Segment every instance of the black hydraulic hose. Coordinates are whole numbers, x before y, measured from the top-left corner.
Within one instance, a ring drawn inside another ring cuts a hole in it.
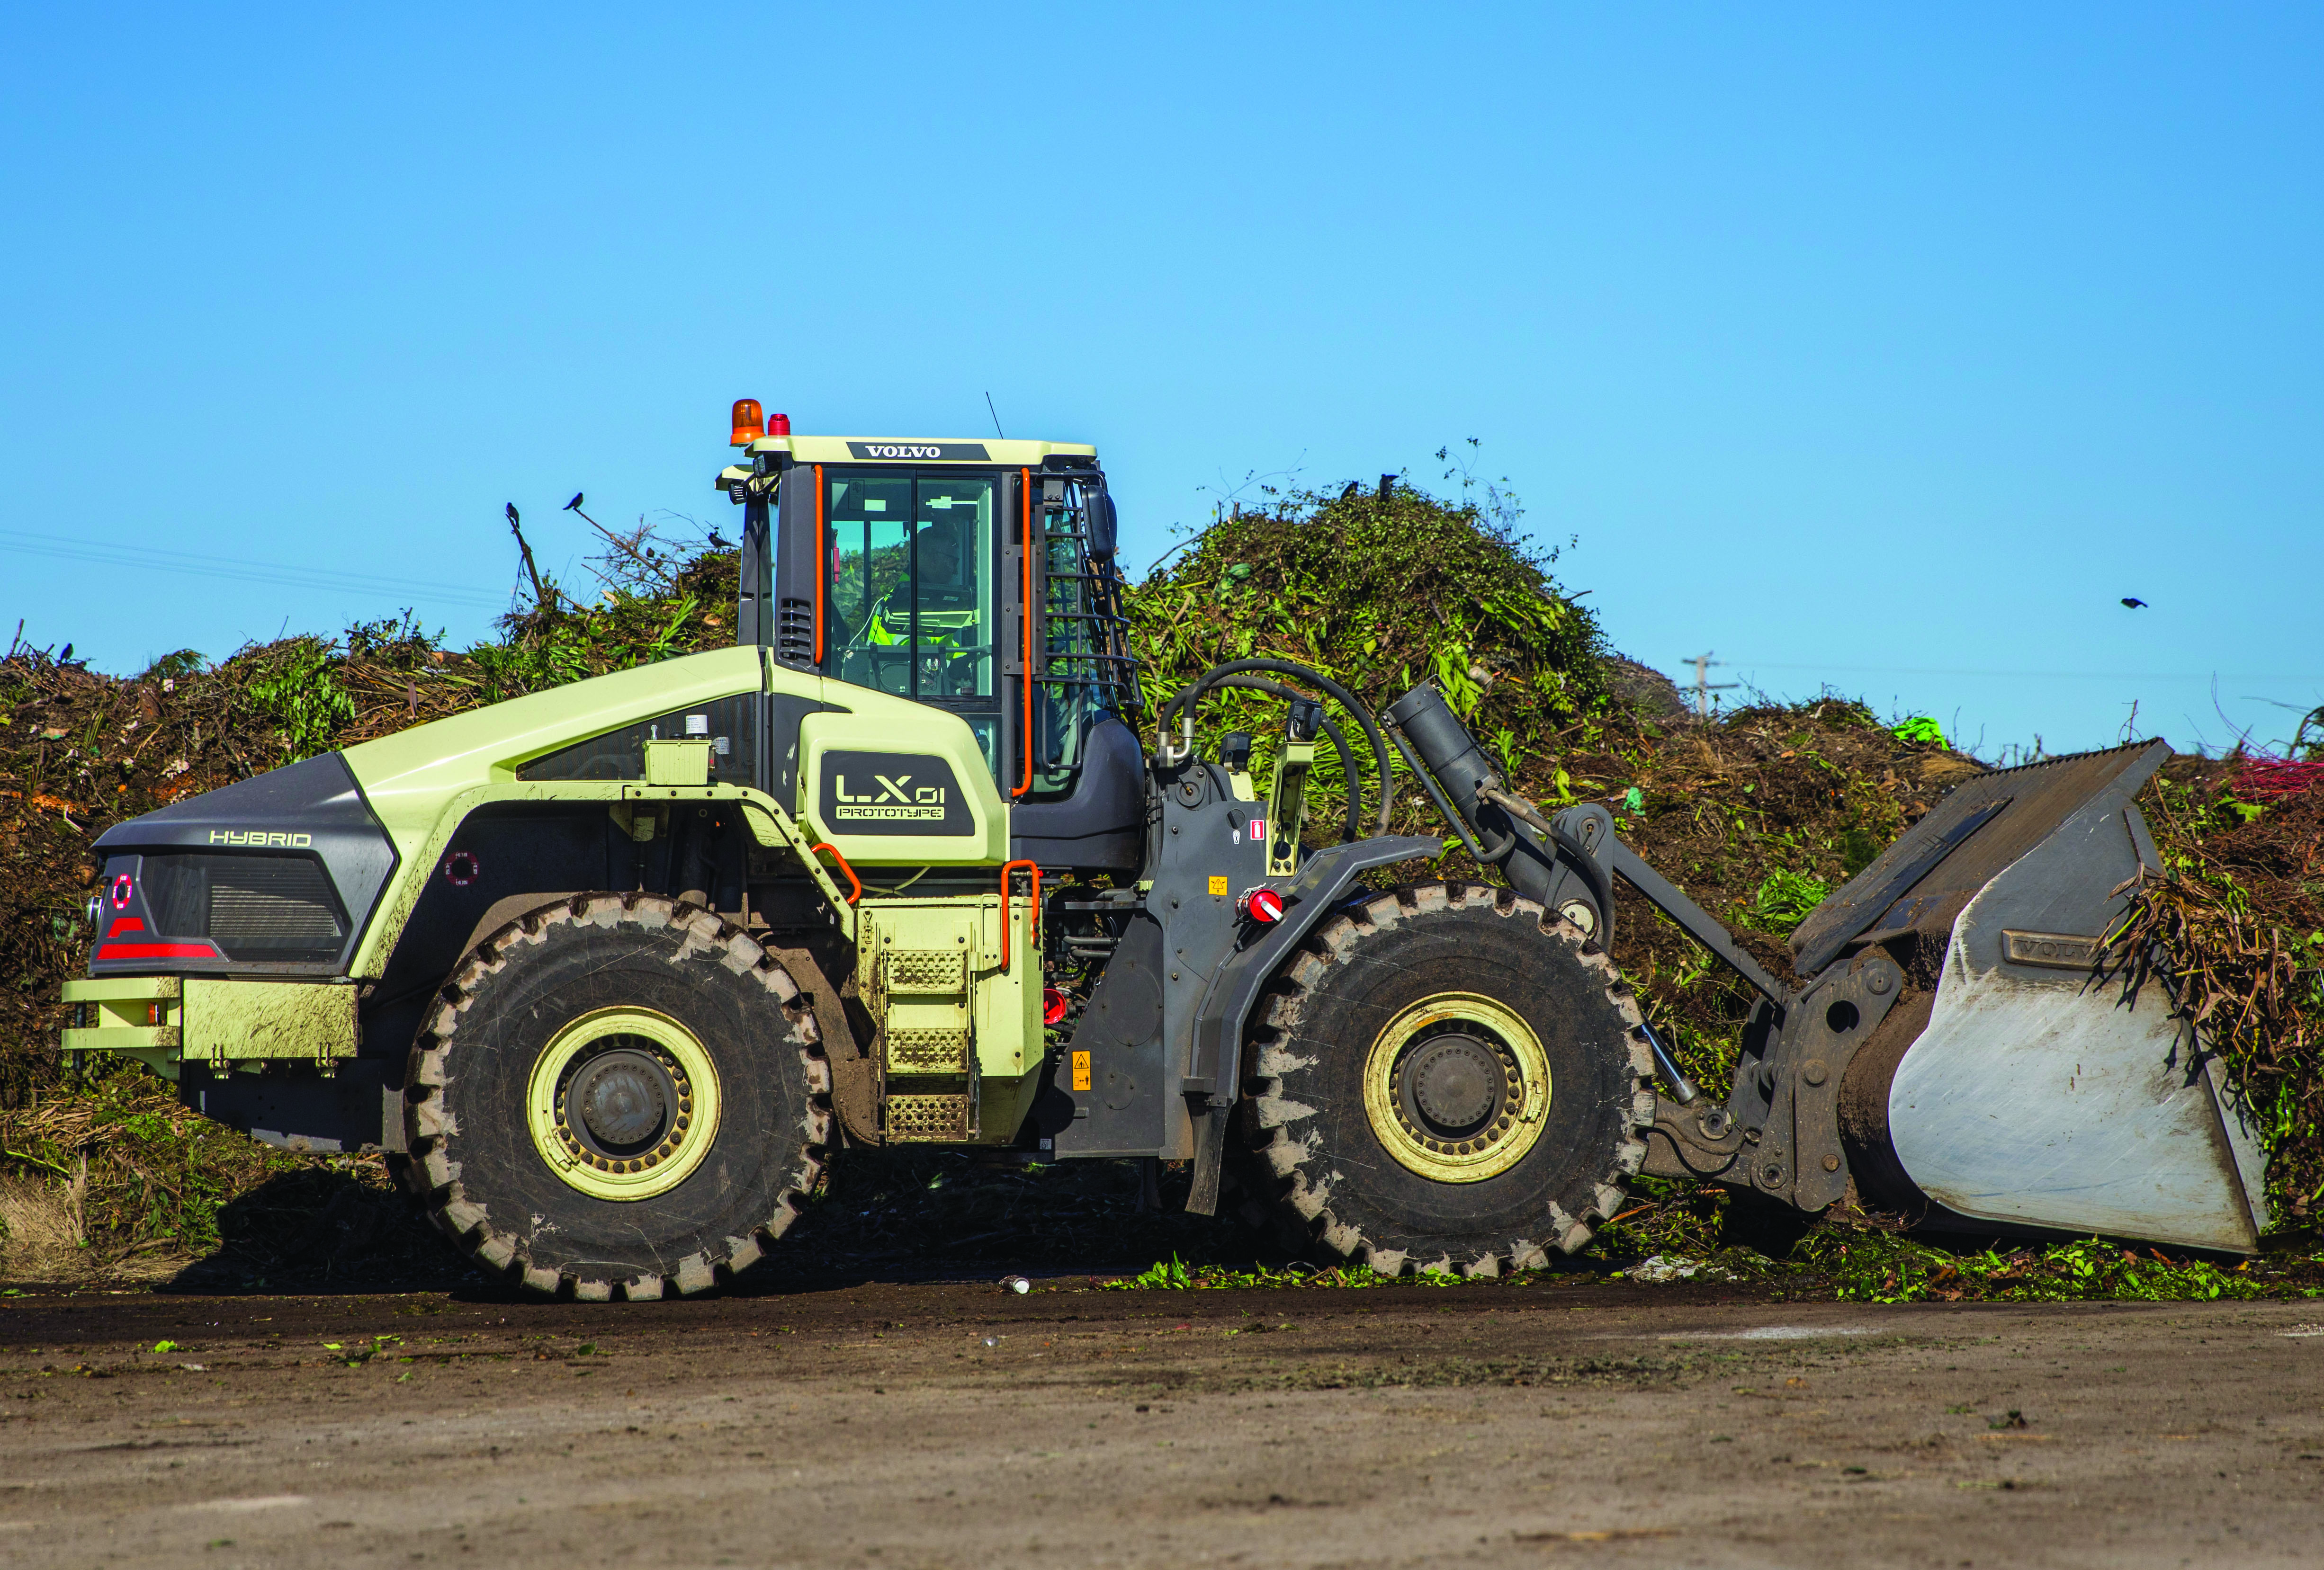
[[[1359,781],[1354,757],[1342,730],[1326,717],[1320,721],[1320,726],[1334,746],[1350,787],[1347,792],[1344,838],[1351,842],[1361,837]],[[1238,675],[1223,677],[1213,684],[1213,688],[1230,688],[1256,691],[1285,701],[1305,701],[1305,695],[1281,684],[1256,676]]]
[[[1289,661],[1256,657],[1222,663],[1209,669],[1173,697],[1161,714],[1161,723],[1166,727],[1183,706],[1190,716],[1206,691],[1229,676],[1261,671],[1287,675],[1315,687],[1338,702],[1362,728],[1375,757],[1380,792],[1377,813],[1377,834],[1388,833],[1394,785],[1388,745],[1375,717],[1365,704],[1343,686],[1311,668]],[[1351,769],[1348,785],[1352,797],[1357,791],[1358,781]]]

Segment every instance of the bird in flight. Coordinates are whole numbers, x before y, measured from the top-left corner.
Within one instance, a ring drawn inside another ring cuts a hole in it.
[[[2135,597],[2122,597],[2120,603],[2126,607],[2133,609],[2146,608],[2147,602],[2141,599]]]

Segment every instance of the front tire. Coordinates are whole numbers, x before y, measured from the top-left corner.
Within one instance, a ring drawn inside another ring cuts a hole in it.
[[[1407,1268],[1488,1275],[1545,1263],[1548,1246],[1571,1253],[1591,1237],[1591,1221],[1612,1217],[1646,1153],[1638,1130],[1653,1122],[1652,1056],[1635,1004],[1607,956],[1573,926],[1532,901],[1483,886],[1428,884],[1378,896],[1327,922],[1280,977],[1246,1059],[1252,1070],[1245,1088],[1257,1171],[1247,1173],[1300,1233],[1390,1276]]]
[[[751,1264],[788,1226],[815,1185],[830,1134],[829,1079],[811,1012],[794,980],[756,941],[706,911],[653,896],[592,894],[535,912],[482,942],[452,980],[415,1050],[404,1108],[413,1177],[438,1226],[483,1268],[542,1293],[569,1288],[582,1300],[659,1298],[669,1283],[689,1294]]]

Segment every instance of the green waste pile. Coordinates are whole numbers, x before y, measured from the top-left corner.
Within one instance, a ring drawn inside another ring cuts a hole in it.
[[[302,1269],[422,1280],[462,1266],[403,1216],[374,1161],[297,1159],[263,1149],[180,1110],[166,1085],[133,1066],[75,1085],[58,1068],[59,987],[88,963],[81,905],[97,876],[89,843],[112,822],[293,759],[514,694],[731,640],[735,556],[716,544],[678,549],[643,532],[614,539],[589,605],[551,583],[492,640],[452,650],[406,617],[246,648],[216,663],[187,651],[121,678],[21,644],[0,663],[0,1225],[14,1235],[12,1270],[177,1270],[199,1258],[214,1278],[290,1281]],[[1219,520],[1151,571],[1128,601],[1151,700],[1218,660],[1271,655],[1321,667],[1377,707],[1420,679],[1434,680],[1524,794],[1551,807],[1602,800],[1628,840],[1780,975],[1789,974],[1785,936],[1818,902],[1982,764],[1952,750],[1930,721],[1893,722],[1843,697],[1691,717],[1666,680],[1613,654],[1586,600],[1560,588],[1502,495],[1464,487],[1450,500],[1400,485],[1388,491],[1289,492]],[[2256,803],[2236,794],[2244,759],[2176,758],[2142,800],[2174,876],[2140,895],[2134,936],[2163,944],[2178,989],[2264,1116],[2282,1246],[2303,1238],[2324,1196],[2324,1082],[2316,1057],[2324,1013],[2324,784]],[[1074,1266],[1183,1255],[1198,1275],[1253,1260],[1267,1245],[1236,1224],[1141,1208],[1137,1180],[1114,1168],[997,1171],[956,1154],[887,1152],[841,1161],[778,1270]],[[2227,1275],[2100,1246],[1970,1257],[1888,1235],[1878,1217],[1838,1217],[1805,1237],[1771,1231],[1720,1192],[1651,1182],[1593,1252],[1600,1270],[1648,1256],[1711,1261],[1730,1274],[1779,1269],[1849,1295],[2205,1295]],[[1723,1087],[1749,996],[1650,906],[1624,896],[1614,955],[1692,1075]],[[1281,721],[1273,700],[1227,691],[1205,703],[1203,730],[1268,735]],[[1346,784],[1328,747],[1317,762],[1310,837],[1336,832]],[[1400,780],[1392,815],[1398,832],[1448,833],[1416,783]],[[1409,877],[1479,874],[1452,840],[1442,858],[1394,870]],[[2315,1275],[2306,1269],[2263,1276],[2281,1288]]]

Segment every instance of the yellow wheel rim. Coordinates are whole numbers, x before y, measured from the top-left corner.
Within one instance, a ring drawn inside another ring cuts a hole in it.
[[[1362,1069],[1365,1109],[1374,1134],[1397,1163],[1428,1179],[1451,1183],[1477,1182],[1509,1169],[1533,1149],[1545,1125],[1553,1091],[1548,1060],[1535,1033],[1522,1017],[1490,997],[1449,991],[1430,996],[1400,1011],[1372,1042]]]
[[[677,1022],[650,1009],[620,1005],[586,1014],[566,1024],[543,1049],[531,1071],[527,1088],[527,1122],[536,1151],[562,1180],[581,1192],[614,1201],[649,1198],[672,1190],[695,1171],[715,1142],[720,1115],[720,1088],[715,1066],[699,1039]]]

